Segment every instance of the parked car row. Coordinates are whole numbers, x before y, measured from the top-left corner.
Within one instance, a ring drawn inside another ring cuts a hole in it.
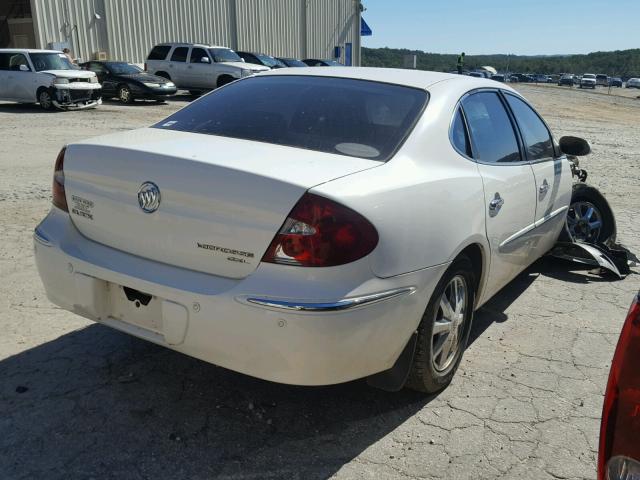
[[[279,58],[264,54],[249,52],[238,52],[226,47],[187,43],[163,43],[153,47],[146,60],[144,70],[133,64],[123,61],[88,61],[75,66],[64,53],[55,50],[19,49],[0,49],[0,100],[16,101],[22,103],[37,103],[44,109],[79,109],[96,107],[102,103],[102,98],[116,98],[127,105],[137,99],[162,101],[182,89],[188,90],[195,95],[217,88],[237,79],[250,76],[276,68],[319,66],[343,66],[334,60]]]
[[[227,47],[188,43],[161,43],[152,49],[145,64],[145,71],[171,81],[180,89],[189,90],[192,94],[197,94],[223,86],[237,79],[257,74],[271,69],[316,66],[343,66],[334,60],[312,59],[299,60],[291,58],[278,58],[267,54],[241,51],[237,52]]]
[[[496,81],[504,83],[557,83],[558,86],[571,86],[575,85],[581,88],[595,88],[598,86],[623,87],[624,83],[621,77],[608,77],[607,75],[586,73],[582,75],[576,75],[567,73],[548,75],[543,74],[503,73],[487,76]],[[636,78],[632,78],[627,81],[626,88],[640,88],[640,80]],[[466,72],[471,76],[481,77],[486,75],[473,72]]]

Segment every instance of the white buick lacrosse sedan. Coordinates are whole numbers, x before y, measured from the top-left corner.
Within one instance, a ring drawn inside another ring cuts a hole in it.
[[[543,120],[515,90],[494,81],[440,73],[368,68],[281,69],[234,82],[199,99],[152,127],[104,136],[68,145],[56,158],[52,210],[34,232],[37,266],[50,300],[61,307],[114,328],[220,366],[271,381],[303,385],[326,385],[367,377],[372,385],[391,390],[407,387],[426,392],[439,391],[451,381],[468,341],[473,312],[554,244],[563,227],[571,196],[570,147],[558,146]]]

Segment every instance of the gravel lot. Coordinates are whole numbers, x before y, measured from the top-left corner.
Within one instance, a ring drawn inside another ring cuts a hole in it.
[[[607,281],[575,266],[549,258],[537,262],[477,313],[470,345],[452,386],[432,399],[409,392],[390,394],[370,389],[361,381],[324,388],[301,388],[268,383],[231,372],[121,334],[58,309],[47,301],[35,268],[32,252],[32,230],[49,209],[52,165],[62,144],[99,134],[149,125],[176,110],[189,99],[183,96],[163,105],[145,104],[126,107],[109,102],[93,112],[43,113],[37,107],[0,103],[0,224],[3,230],[0,261],[0,479],[132,478],[252,479],[257,478],[511,478],[515,479],[594,478],[600,410],[610,360],[624,315],[640,283],[636,274],[623,281]],[[594,153],[582,161],[591,182],[605,193],[616,212],[621,243],[640,253],[640,101],[627,95],[611,95],[546,86],[519,86],[550,123],[556,135],[577,134],[590,140]]]

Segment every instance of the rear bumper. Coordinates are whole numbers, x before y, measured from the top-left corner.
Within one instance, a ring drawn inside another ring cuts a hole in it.
[[[388,279],[379,279],[371,274],[367,259],[317,272],[302,268],[263,264],[252,274],[241,280],[224,278],[171,266],[137,257],[88,240],[77,231],[67,214],[55,208],[36,229],[34,237],[36,263],[50,301],[65,309],[125,332],[220,366],[263,379],[296,385],[322,385],[339,383],[367,376],[390,368],[417,327],[429,297],[447,266],[443,265]],[[123,299],[121,285],[153,295],[152,301],[145,308]]]

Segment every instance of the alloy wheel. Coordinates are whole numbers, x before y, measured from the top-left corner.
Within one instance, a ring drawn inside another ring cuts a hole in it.
[[[434,324],[432,332],[432,361],[434,369],[439,372],[443,372],[453,363],[460,348],[464,335],[464,327],[466,315],[466,308],[468,292],[465,277],[457,275],[450,280],[441,296],[434,320]]]
[[[122,87],[119,91],[119,98],[122,103],[129,103],[131,100],[131,93],[129,89],[125,87]]]
[[[40,94],[38,99],[41,107],[46,110],[49,110],[52,106],[52,100],[50,94],[46,91],[43,90]]]
[[[569,211],[567,215],[567,227],[571,236],[574,240],[578,240],[590,243],[594,243],[598,242],[603,225],[602,214],[599,210],[593,203],[586,201],[578,201],[570,205]]]

